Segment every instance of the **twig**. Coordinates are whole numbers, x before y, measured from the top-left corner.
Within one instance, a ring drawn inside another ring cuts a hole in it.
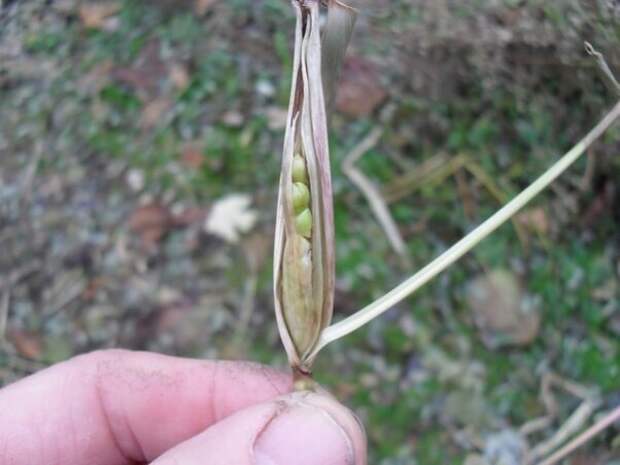
[[[585,399],[579,406],[570,416],[566,421],[551,438],[539,444],[531,451],[528,463],[532,463],[556,449],[570,437],[582,428],[594,411],[598,404],[597,400],[591,399]]]
[[[524,436],[537,432],[550,426],[551,422],[557,417],[559,408],[557,403],[553,394],[553,387],[556,386],[564,390],[574,396],[582,400],[594,399],[593,394],[586,388],[571,381],[565,379],[551,372],[547,372],[542,375],[540,390],[540,397],[547,413],[546,415],[529,421],[520,427],[519,432]]]
[[[55,317],[69,305],[81,296],[86,286],[84,278],[81,274],[76,278],[71,277],[70,281],[66,278],[61,282],[61,286],[52,302],[46,305],[43,314],[44,321],[48,321]]]
[[[20,181],[21,200],[24,204],[30,202],[32,195],[32,190],[33,184],[37,170],[39,164],[43,153],[43,147],[42,143],[36,143],[35,152],[27,166],[25,168]]]
[[[541,417],[535,418],[524,423],[519,429],[519,434],[523,436],[527,436],[547,428],[549,427],[553,419],[552,415],[547,415]]]
[[[587,442],[602,431],[620,419],[620,406],[618,406],[602,419],[597,422],[562,448],[543,461],[538,463],[538,465],[552,465],[558,462],[567,456],[575,450]]]
[[[6,342],[5,339],[8,321],[9,307],[12,287],[16,285],[20,280],[40,267],[40,261],[35,260],[15,270],[6,277],[4,281],[0,281],[0,291],[2,291],[2,295],[0,298],[0,344]]]
[[[383,189],[383,197],[389,203],[393,203],[412,193],[425,184],[438,182],[437,180],[449,176],[453,169],[453,165],[455,159],[444,153],[439,153],[417,165],[415,168],[398,177]],[[459,169],[461,165],[454,167],[454,169]],[[446,174],[446,167],[448,169]]]
[[[444,154],[438,154],[421,164],[417,168],[402,176],[394,182],[384,192],[384,197],[388,203],[397,201],[419,189],[424,185],[439,184],[446,178],[455,174],[461,169],[465,169],[501,204],[507,201],[506,195],[501,191],[493,179],[474,161],[467,154],[461,154],[451,158]],[[512,222],[522,247],[527,249],[527,236],[523,227],[514,217]]]
[[[579,182],[577,187],[583,192],[589,190],[591,187],[595,172],[596,166],[596,158],[593,153],[588,153],[586,156],[586,167],[584,172]]]
[[[576,145],[559,160],[546,172],[512,200],[479,226],[445,252],[407,280],[379,299],[351,316],[326,328],[321,335],[319,342],[313,352],[313,356],[328,344],[354,331],[367,323],[407,297],[447,268],[453,263],[464,255],[509,219],[542,191],[576,161],[587,149],[594,142],[611,126],[620,115],[620,100],[603,119]]]
[[[595,58],[598,66],[600,70],[604,75],[609,86],[619,97],[620,95],[620,83],[616,79],[613,73],[609,67],[602,53],[598,52],[587,40],[584,44],[586,52],[591,56]]]
[[[406,244],[402,238],[395,222],[392,217],[379,189],[365,175],[355,164],[361,157],[375,146],[379,141],[383,132],[380,128],[374,128],[345,158],[342,163],[342,169],[344,173],[358,188],[366,198],[372,210],[383,229],[392,247],[399,256],[404,260],[408,259]]]
[[[473,220],[476,208],[471,188],[468,186],[465,174],[465,170],[463,168],[455,170],[454,175],[455,180],[458,194],[461,199],[463,205],[463,209],[465,217],[469,222]]]
[[[501,204],[507,202],[508,200],[507,196],[502,192],[493,179],[483,168],[468,157],[464,155],[464,162],[463,166],[477,181],[481,183],[492,196]],[[523,226],[514,218],[510,218],[516,234],[523,248],[527,251],[527,236]]]
[[[24,278],[42,267],[42,262],[38,259],[33,259],[32,261],[28,262],[22,266],[13,271],[8,277],[4,283],[5,286],[15,286]]]
[[[563,378],[552,372],[547,372],[542,383],[544,388],[549,394],[552,384],[562,389],[572,395],[583,400],[593,398],[594,394],[591,389],[590,389],[573,381]]]

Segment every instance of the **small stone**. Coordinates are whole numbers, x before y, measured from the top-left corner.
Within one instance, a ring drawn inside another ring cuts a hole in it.
[[[126,180],[128,185],[133,192],[138,192],[143,190],[145,186],[145,177],[143,171],[138,169],[132,169],[127,172]]]

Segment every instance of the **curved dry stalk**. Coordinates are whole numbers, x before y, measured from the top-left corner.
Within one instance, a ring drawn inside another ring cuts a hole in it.
[[[566,445],[541,462],[537,465],[553,465],[561,460],[615,422],[620,420],[620,406],[614,409],[607,415],[589,428]]]
[[[403,175],[384,190],[383,195],[388,203],[397,201],[417,190],[424,184],[438,184],[451,175],[456,175],[461,168],[468,172],[501,204],[505,203],[508,199],[486,172],[466,154],[460,154],[454,157],[439,153],[421,164],[413,170]],[[512,218],[513,225],[522,247],[526,249],[527,239],[523,226],[514,218]]]
[[[330,0],[324,2],[329,11],[323,31],[322,44],[323,44],[321,70],[325,99],[325,104],[329,114],[329,110],[333,107],[335,98],[335,90],[344,60],[346,51],[352,35],[357,13],[355,9],[337,0]]]
[[[324,347],[330,343],[356,330],[383,313],[410,295],[447,268],[453,263],[464,255],[508,220],[549,185],[576,161],[615,121],[620,115],[620,101],[619,101],[596,126],[576,145],[559,160],[547,171],[511,201],[462,239],[433,261],[384,296],[347,318],[324,329],[316,346],[311,356],[313,357]]]
[[[378,143],[383,133],[382,128],[374,128],[345,158],[342,163],[342,171],[359,190],[366,199],[377,220],[384,231],[390,244],[405,265],[409,265],[409,259],[406,245],[400,233],[396,224],[389,211],[388,207],[379,190],[375,185],[356,165],[357,161]]]
[[[597,51],[590,43],[586,41],[584,45],[586,51],[589,55],[594,57],[601,72],[605,76],[608,86],[620,97],[620,83],[616,79],[613,73],[607,63],[603,54]]]
[[[536,446],[530,453],[530,460],[526,463],[532,463],[536,460],[547,455],[551,452],[555,450],[569,438],[580,430],[594,412],[598,403],[598,399],[586,399],[581,403],[560,428],[552,437]]]

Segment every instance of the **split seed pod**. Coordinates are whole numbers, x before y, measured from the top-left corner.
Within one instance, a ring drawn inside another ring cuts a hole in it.
[[[312,354],[322,330],[329,325],[332,317],[335,273],[334,250],[334,226],[327,126],[326,101],[331,102],[335,84],[351,33],[355,17],[354,10],[335,0],[326,1],[327,18],[322,35],[320,29],[321,4],[319,0],[293,0],[297,18],[295,40],[292,87],[283,152],[276,225],[274,255],[274,289],[277,323],[291,366],[303,373],[309,373],[312,360]]]

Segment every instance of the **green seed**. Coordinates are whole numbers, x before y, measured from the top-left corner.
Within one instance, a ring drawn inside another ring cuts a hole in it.
[[[306,238],[310,238],[312,230],[312,215],[309,209],[306,209],[296,216],[295,221],[296,229],[298,234]]]
[[[295,214],[299,214],[309,207],[310,203],[310,193],[308,187],[304,184],[296,181],[293,185],[292,197],[293,199],[293,206]]]
[[[293,182],[297,182],[301,183],[308,184],[308,178],[307,174],[306,163],[304,159],[301,155],[297,154],[294,156],[293,163],[292,172]]]

